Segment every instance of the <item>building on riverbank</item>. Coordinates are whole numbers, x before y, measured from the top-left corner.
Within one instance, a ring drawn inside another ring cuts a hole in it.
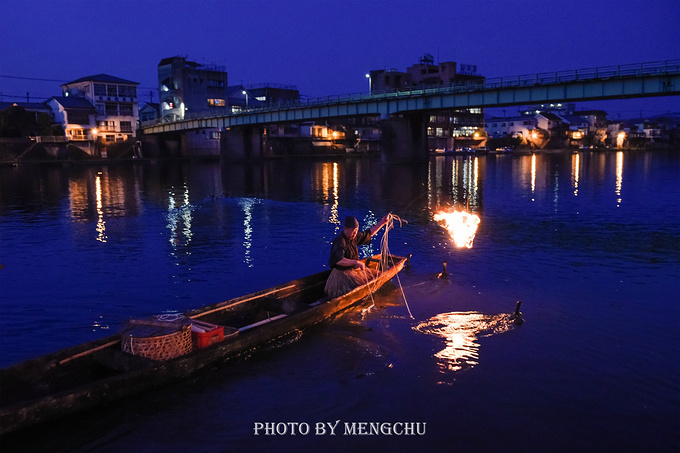
[[[62,85],[62,96],[53,96],[44,102],[51,110],[54,121],[61,124],[67,138],[77,146],[91,154],[98,155],[108,145],[133,139],[136,135],[138,120],[137,87],[139,83],[106,74],[98,74],[77,79]]]
[[[229,87],[229,92],[228,103],[231,107],[231,113],[238,113],[253,108],[258,108],[270,106],[283,106],[296,104],[300,99],[300,95],[296,86],[270,83],[261,83],[263,84],[245,85],[238,85]]]
[[[239,113],[249,109],[298,101],[300,96],[296,87],[276,84],[244,85],[228,86],[228,74],[224,66],[201,64],[180,56],[162,59],[158,65],[159,101],[159,117],[156,121],[169,122],[200,117],[210,114],[217,116]],[[180,149],[190,149],[203,155],[219,156],[221,131],[215,127],[205,127],[183,135],[177,151],[172,153],[181,153]]]
[[[187,59],[180,55],[160,60],[157,68],[159,88],[160,114],[161,120],[172,121],[182,120],[194,114],[213,112],[217,115],[225,115],[228,111],[228,75],[224,66],[201,64]]]
[[[140,123],[148,121],[154,121],[158,119],[160,115],[160,104],[152,102],[144,102],[139,104],[139,119]]]
[[[677,145],[680,134],[680,114],[672,114],[658,115],[654,117],[623,120],[608,120],[607,112],[600,110],[576,110],[574,103],[562,104],[536,105],[523,107],[517,114],[511,116],[493,117],[486,118],[486,131],[491,139],[512,138],[520,139],[523,146],[534,148],[601,148],[605,147],[622,148],[661,147]],[[547,135],[548,140],[541,139],[540,147],[533,134],[540,131]]]
[[[16,158],[35,159],[62,159],[69,155],[79,155],[86,158],[107,156],[106,149],[113,145],[129,153],[133,145],[126,146],[135,137],[138,126],[137,82],[131,81],[106,74],[98,74],[77,79],[61,85],[63,95],[51,97],[40,103],[0,103],[0,110],[9,115],[14,123],[21,122],[15,126],[3,127],[0,136],[18,139],[11,145],[15,152],[8,152],[5,157],[9,160]],[[40,152],[33,152],[38,148],[42,148]]]
[[[492,117],[486,120],[486,130],[490,138],[501,138],[506,137],[519,138],[523,146],[534,148],[560,148],[594,146],[605,146],[607,135],[607,116],[606,112],[599,110],[576,111],[574,103],[559,104],[531,105],[519,110],[518,114],[512,116]]]
[[[433,56],[428,54],[420,58],[419,63],[412,65],[404,72],[392,69],[371,70],[367,76],[369,80],[369,86],[371,94],[408,90],[451,87],[459,87],[484,83],[485,77],[477,73],[477,66],[449,61],[435,64]],[[459,146],[482,146],[485,138],[484,125],[484,111],[480,108],[445,110],[429,115],[426,119],[427,126],[428,146],[430,150],[441,149],[453,149]]]

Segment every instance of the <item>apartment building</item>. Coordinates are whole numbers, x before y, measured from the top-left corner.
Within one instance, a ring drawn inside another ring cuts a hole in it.
[[[228,114],[228,76],[224,66],[207,65],[187,60],[185,57],[176,56],[161,60],[157,67],[159,88],[160,116],[162,120],[171,121],[177,121],[189,118],[194,114],[203,114],[207,112],[212,112],[218,115]]]
[[[485,77],[477,74],[477,67],[473,65],[461,64],[452,61],[436,63],[431,55],[427,54],[420,58],[419,63],[413,65],[404,72],[394,69],[372,70],[368,75],[371,93],[378,93],[409,90],[463,86],[484,83]],[[431,150],[438,149],[451,149],[457,146],[474,146],[482,142],[485,136],[484,127],[484,114],[481,108],[472,109],[443,110],[432,113],[429,117],[427,126],[428,146]]]
[[[231,109],[231,113],[239,113],[250,109],[271,106],[281,106],[294,105],[299,101],[300,97],[298,89],[294,86],[268,83],[253,85],[242,85],[230,86],[228,89],[228,104]]]
[[[106,74],[99,74],[80,78],[62,85],[62,96],[56,96],[49,99],[45,102],[51,109],[54,120],[61,124],[69,140],[85,142],[85,148],[92,149],[92,142],[104,143],[121,142],[135,137],[138,121],[137,87],[138,83]]]

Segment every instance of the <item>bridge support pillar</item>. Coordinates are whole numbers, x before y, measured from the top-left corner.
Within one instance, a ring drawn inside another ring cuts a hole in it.
[[[161,137],[160,134],[145,134],[143,135],[138,135],[138,139],[141,143],[141,156],[145,158],[156,158],[161,155],[160,150]]]
[[[415,114],[406,116],[386,119],[381,121],[382,136],[381,143],[381,161],[388,163],[422,162],[427,160],[428,152],[427,127],[427,121],[428,117],[424,114]]]
[[[165,135],[163,142],[163,147],[167,156],[172,157],[181,157],[181,133],[171,133]]]
[[[255,160],[264,157],[263,144],[263,133],[261,127],[253,126],[240,126],[228,128],[221,132],[220,147],[220,156],[222,160],[231,161],[240,161]]]

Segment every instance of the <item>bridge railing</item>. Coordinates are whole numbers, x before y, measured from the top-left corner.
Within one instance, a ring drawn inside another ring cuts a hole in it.
[[[601,79],[605,80],[614,77],[637,77],[680,73],[680,59],[653,62],[599,67],[574,70],[559,71],[525,75],[502,77],[487,79],[483,83],[450,86],[433,88],[424,86],[412,88],[369,93],[365,92],[303,99],[273,104],[261,107],[247,109],[241,112],[225,116],[224,109],[220,112],[216,111],[194,112],[188,119],[204,119],[228,116],[251,115],[249,114],[300,108],[355,103],[412,97],[492,90],[504,88],[526,87],[540,85],[548,85]],[[169,122],[161,119],[142,123],[142,127],[146,127]]]
[[[372,100],[377,100],[394,97],[422,96],[430,94],[435,95],[460,92],[481,91],[491,89],[553,84],[616,77],[674,74],[680,73],[680,59],[655,62],[635,64],[599,67],[576,70],[571,70],[486,79],[484,82],[476,84],[456,85],[434,88],[422,87],[369,93],[358,93],[345,95],[328,96],[299,101],[301,106],[308,106],[344,102]],[[264,111],[270,108],[265,106]]]
[[[669,60],[657,62],[600,67],[583,69],[541,73],[529,75],[495,78],[486,80],[482,89],[522,86],[552,84],[599,79],[607,79],[613,77],[639,76],[667,74],[675,74],[680,72],[680,60]]]

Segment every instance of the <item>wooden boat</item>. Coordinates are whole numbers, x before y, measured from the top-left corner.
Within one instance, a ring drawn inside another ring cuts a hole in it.
[[[325,271],[264,290],[184,313],[185,322],[220,326],[224,331],[224,339],[202,348],[195,347],[186,354],[166,360],[156,360],[124,351],[126,332],[120,334],[69,348],[11,366],[0,371],[0,435],[136,394],[154,389],[186,377],[210,364],[236,356],[296,330],[302,330],[356,304],[381,287],[403,268],[409,257],[386,256],[380,262],[380,254],[367,259],[367,266],[383,270],[376,278],[344,295],[333,299],[324,296],[324,286],[330,271]]]

